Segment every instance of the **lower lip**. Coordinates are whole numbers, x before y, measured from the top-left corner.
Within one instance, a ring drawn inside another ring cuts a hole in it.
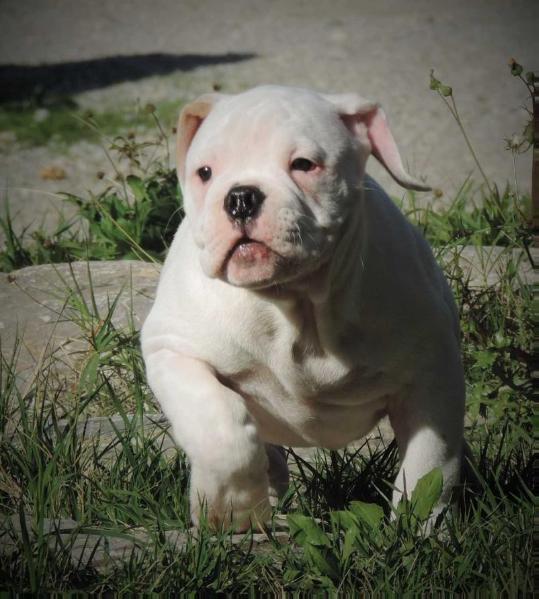
[[[248,266],[260,261],[267,259],[270,255],[271,250],[263,243],[254,241],[247,242],[243,242],[239,244],[234,248],[230,257],[233,260],[241,266]]]

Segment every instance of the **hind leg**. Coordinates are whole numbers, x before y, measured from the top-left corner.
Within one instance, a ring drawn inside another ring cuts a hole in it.
[[[419,479],[436,467],[441,469],[443,476],[443,490],[438,505],[433,509],[432,520],[450,503],[453,489],[459,484],[463,445],[464,391],[464,383],[458,376],[445,385],[439,381],[412,394],[408,398],[393,402],[389,409],[390,418],[399,449],[401,464],[395,483],[393,495],[393,506],[397,505],[403,496],[410,496]]]

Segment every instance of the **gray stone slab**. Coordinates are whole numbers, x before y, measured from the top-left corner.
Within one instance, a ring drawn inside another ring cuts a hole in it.
[[[515,281],[515,286],[537,283],[538,279],[537,273],[531,263],[527,254],[519,249],[508,250],[507,248],[499,246],[456,246],[445,248],[439,248],[434,251],[439,263],[444,267],[446,273],[453,273],[460,277],[462,270],[462,277],[467,280],[470,288],[475,289],[498,286],[501,276],[507,269],[509,262],[512,262],[518,275]],[[536,266],[539,261],[539,248],[529,248],[532,259]]]
[[[126,431],[137,435],[141,435],[146,439],[151,439],[165,458],[172,458],[176,455],[177,447],[171,435],[170,425],[166,417],[160,413],[147,413],[141,416],[127,413],[122,415],[116,414],[109,416],[93,416],[81,417],[76,426],[76,433],[82,441],[92,443],[99,447],[100,451],[105,451],[103,458],[114,459],[120,450],[122,452],[122,443],[118,442],[123,438]],[[59,419],[54,426],[54,430],[61,434],[71,423],[69,419]]]
[[[85,418],[80,422],[78,422],[76,427],[78,435],[85,438],[94,437],[104,438],[114,436],[123,431],[135,421],[137,427],[141,427],[145,434],[151,434],[155,432],[162,432],[168,429],[168,421],[164,415],[160,413],[147,413],[140,417],[134,414],[121,415],[117,414],[110,416],[97,416]],[[56,424],[59,432],[63,432],[68,427],[71,422],[67,419],[60,419]],[[140,418],[140,425],[138,421]]]
[[[36,372],[48,364],[52,357],[66,376],[70,371],[74,374],[89,345],[84,341],[87,332],[76,305],[83,300],[88,307],[89,312],[95,316],[94,325],[108,314],[110,306],[117,300],[117,304],[113,313],[112,322],[118,328],[132,327],[139,330],[152,304],[160,269],[158,265],[137,261],[98,262],[44,265],[29,267],[8,274],[0,273],[0,338],[2,354],[9,360],[17,346],[19,352],[16,369],[21,381],[30,384]]]
[[[151,531],[140,528],[127,530],[122,534],[93,527],[85,527],[72,519],[64,518],[53,519],[43,518],[41,536],[50,550],[69,559],[72,565],[79,569],[90,567],[102,573],[108,573],[115,567],[134,556],[142,556],[145,551],[151,551],[155,542]],[[31,544],[38,540],[31,515],[25,513],[22,523],[19,515],[0,515],[0,556],[9,557],[17,551],[26,536]],[[270,550],[271,542],[288,543],[289,537],[287,530],[279,530],[287,527],[285,516],[276,516],[275,530],[270,533],[235,534],[230,537],[230,544],[243,547],[255,553],[262,553]],[[185,550],[189,543],[196,539],[198,533],[194,528],[188,531],[170,530],[164,532],[165,542],[174,550],[180,552]]]

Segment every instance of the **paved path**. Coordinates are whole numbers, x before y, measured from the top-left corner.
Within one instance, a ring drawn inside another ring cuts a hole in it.
[[[0,39],[0,65],[57,65],[72,75],[66,78],[81,92],[75,98],[81,105],[100,108],[126,102],[187,98],[208,90],[217,81],[225,91],[234,91],[260,83],[274,82],[314,87],[326,91],[356,91],[383,102],[406,161],[414,175],[425,175],[431,184],[442,189],[448,197],[474,167],[457,128],[439,98],[428,89],[429,71],[433,66],[440,78],[453,86],[463,120],[488,175],[502,185],[513,176],[512,162],[503,140],[521,129],[526,92],[508,73],[507,60],[514,55],[526,68],[539,70],[539,2],[492,0],[407,0],[334,0],[328,3],[321,0],[154,0],[81,1],[59,0],[1,0],[2,35]],[[16,191],[22,187],[48,191],[89,189],[96,185],[95,172],[106,164],[101,151],[82,143],[57,157],[47,148],[25,150],[9,143],[0,154],[0,184],[21,211],[23,220],[34,218],[47,211],[47,197],[40,193]],[[44,182],[39,177],[39,170],[57,159],[69,175],[63,182]],[[527,153],[517,166],[520,188],[529,190],[531,157]],[[369,170],[394,192],[399,192],[374,163]],[[132,55],[145,55],[143,62],[133,62]]]

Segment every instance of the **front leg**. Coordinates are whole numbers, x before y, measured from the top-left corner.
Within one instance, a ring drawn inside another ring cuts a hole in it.
[[[251,526],[262,526],[268,518],[271,510],[268,497],[268,461],[264,444],[260,441],[255,424],[247,411],[242,397],[219,382],[211,368],[203,362],[167,349],[160,349],[145,356],[148,381],[172,427],[174,438],[187,454],[191,464],[190,501],[191,516],[195,526],[199,523],[202,509],[206,509],[210,525],[217,528],[221,525],[231,525],[238,530],[244,530]]]

